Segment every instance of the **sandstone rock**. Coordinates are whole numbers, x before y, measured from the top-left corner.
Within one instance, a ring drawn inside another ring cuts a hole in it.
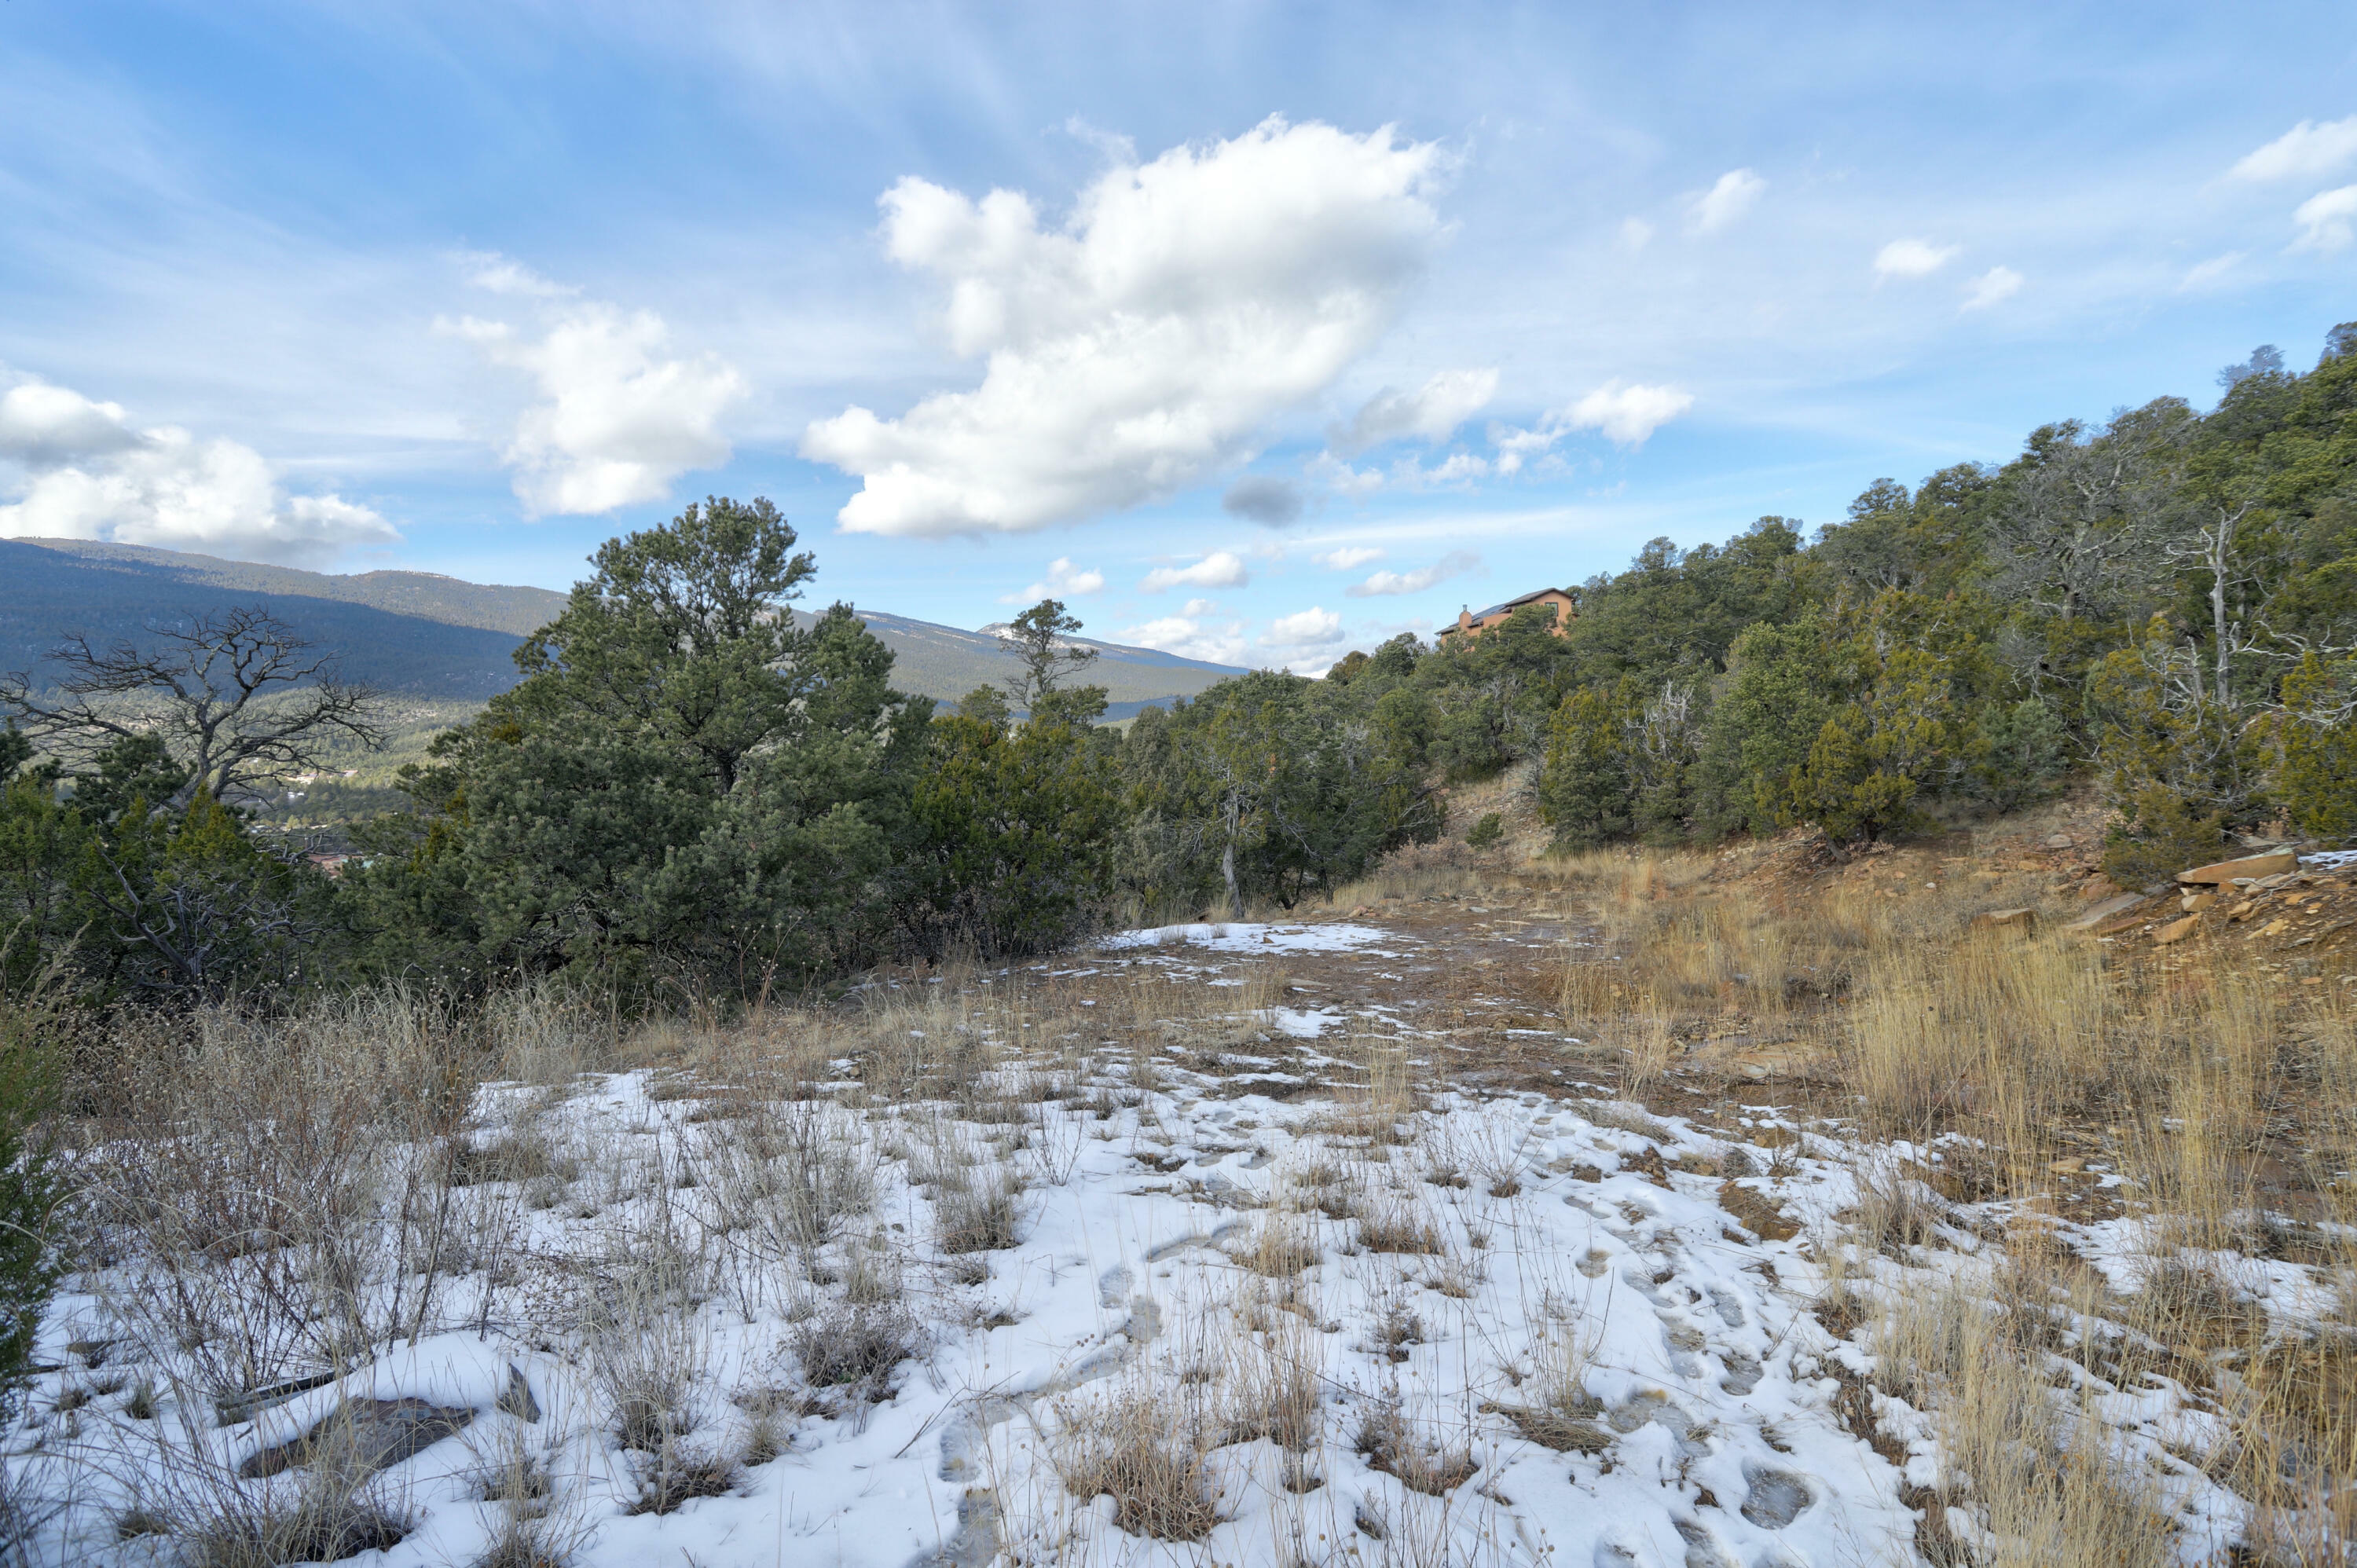
[[[421,1398],[350,1400],[299,1437],[252,1455],[239,1467],[239,1476],[250,1479],[268,1477],[330,1454],[361,1472],[378,1470],[401,1462],[466,1428],[475,1417],[472,1409],[436,1406]]]
[[[2169,945],[2179,941],[2194,934],[2200,924],[2200,916],[2189,915],[2162,926],[2155,934],[2155,945]]]
[[[1969,922],[1969,929],[1977,931],[1997,931],[2011,935],[2028,935],[2035,929],[2036,920],[2035,911],[2025,908],[1984,912],[1974,916]]]
[[[2216,901],[2216,895],[2212,893],[2187,894],[2180,900],[2180,908],[2189,913],[2197,913],[2212,906]]]
[[[2297,855],[2287,852],[2247,857],[2188,869],[2178,873],[2179,883],[2214,886],[2229,883],[2239,877],[2262,878],[2293,871],[2297,866]]]
[[[2055,850],[2072,848],[2074,842],[2071,835],[2064,832],[2057,832],[2047,838],[2044,842],[2045,848]]]
[[[2124,890],[2106,875],[2099,873],[2089,877],[2078,887],[2078,896],[2083,901],[2093,902],[2118,897]]]
[[[2093,906],[2061,929],[2068,931],[2084,931],[2098,927],[2143,903],[2146,897],[2143,894],[2127,893],[2115,896]]]

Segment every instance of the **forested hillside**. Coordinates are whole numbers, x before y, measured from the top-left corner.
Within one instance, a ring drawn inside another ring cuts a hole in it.
[[[2341,840],[2357,831],[2357,326],[2340,327],[2312,373],[2291,374],[2272,348],[2222,373],[2223,398],[2207,415],[2173,398],[2121,412],[2101,428],[2068,422],[2040,427],[2007,465],[1954,465],[1908,486],[1878,478],[1806,546],[1795,523],[1767,517],[1723,550],[1650,544],[1628,572],[1586,584],[1569,637],[1467,651],[1461,679],[1439,672],[1437,759],[1459,773],[1543,757],[1542,806],[1566,844],[1634,836],[1666,843],[1813,822],[1837,843],[1890,833],[1937,811],[2010,807],[2090,772],[2120,813],[2106,861],[2122,880],[2144,880],[2212,852],[2224,834],[2264,832]]]

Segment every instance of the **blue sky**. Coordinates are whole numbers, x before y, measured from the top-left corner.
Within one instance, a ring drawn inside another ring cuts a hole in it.
[[[0,9],[0,534],[72,533],[344,570],[396,565],[562,588],[597,542],[707,493],[771,496],[819,556],[817,597],[974,627],[1052,587],[1100,634],[1228,661],[1318,670],[1341,651],[1534,587],[1619,568],[1645,539],[1720,540],[1765,512],[1828,522],[1873,478],[2010,456],[2034,424],[2174,393],[2208,404],[2217,369],[2271,341],[2303,367],[2357,298],[2357,9],[2316,5],[135,5],[18,0]]]

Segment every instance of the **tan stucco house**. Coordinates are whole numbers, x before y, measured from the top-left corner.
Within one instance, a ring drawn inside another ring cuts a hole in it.
[[[1488,607],[1477,613],[1462,608],[1455,625],[1442,628],[1438,635],[1442,640],[1459,636],[1472,638],[1509,618],[1515,611],[1530,605],[1550,606],[1555,618],[1554,634],[1559,636],[1566,635],[1569,621],[1577,616],[1576,602],[1568,590],[1550,587],[1537,590]]]

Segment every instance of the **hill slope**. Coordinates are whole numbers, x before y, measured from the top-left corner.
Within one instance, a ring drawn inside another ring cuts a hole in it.
[[[427,574],[392,572],[338,576],[153,549],[72,541],[0,541],[0,670],[40,670],[49,650],[65,636],[80,632],[101,643],[139,636],[150,624],[237,606],[264,606],[318,645],[339,651],[346,677],[411,696],[482,700],[514,683],[511,651],[529,632],[562,608],[564,596],[534,588],[479,585]]]
[[[1018,667],[990,633],[952,628],[879,612],[857,610],[860,620],[896,654],[894,682],[900,689],[951,703],[985,682],[1005,687]],[[1125,718],[1157,700],[1192,695],[1219,682],[1245,672],[1237,668],[1184,659],[1162,651],[1080,638],[1073,640],[1100,650],[1100,657],[1076,679],[1105,687],[1110,701],[1109,718]],[[797,623],[808,626],[813,618],[804,609],[796,610]]]
[[[38,669],[59,639],[80,632],[102,642],[138,636],[149,624],[239,605],[264,605],[317,643],[339,650],[347,676],[406,696],[479,701],[514,684],[513,649],[563,609],[566,596],[540,588],[479,585],[433,574],[394,571],[334,575],[149,548],[68,540],[0,540],[0,671]],[[896,656],[895,681],[903,690],[951,703],[985,682],[1004,683],[1016,667],[991,635],[864,610],[860,617]],[[1145,649],[1093,642],[1103,652],[1086,678],[1107,688],[1114,719],[1127,716],[1152,701],[1195,693],[1242,671]],[[812,611],[798,607],[797,623],[810,625]]]

